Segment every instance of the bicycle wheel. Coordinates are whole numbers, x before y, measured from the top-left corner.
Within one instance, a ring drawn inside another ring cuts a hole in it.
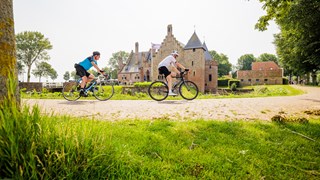
[[[179,92],[182,97],[187,100],[191,100],[195,99],[198,95],[199,90],[198,89],[197,85],[194,82],[190,81],[183,81],[185,82],[181,84],[179,88]]]
[[[103,85],[101,83],[96,85],[93,88],[93,96],[97,99],[101,101],[105,101],[109,99],[113,96],[114,92],[114,88],[113,84]]]
[[[149,86],[148,91],[149,95],[152,99],[157,101],[161,101],[167,98],[169,90],[168,92],[168,86],[162,81],[156,81],[154,82]]]
[[[62,94],[65,99],[69,101],[74,101],[80,98],[80,84],[77,82],[69,82],[65,84],[62,91]]]

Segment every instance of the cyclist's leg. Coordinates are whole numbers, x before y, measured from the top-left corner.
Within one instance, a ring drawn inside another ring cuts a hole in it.
[[[85,86],[88,78],[86,77],[90,75],[91,74],[87,72],[81,65],[77,64],[75,65],[76,73],[76,74],[82,78],[82,81],[80,85],[81,87],[82,90]]]
[[[95,76],[93,74],[89,74],[89,76],[87,76],[87,83],[92,82],[90,81],[94,80]]]
[[[164,66],[163,66],[159,68],[159,72],[160,74],[164,74],[165,77],[168,84],[169,92],[169,93],[172,92],[172,77],[171,73],[173,72],[171,72]]]

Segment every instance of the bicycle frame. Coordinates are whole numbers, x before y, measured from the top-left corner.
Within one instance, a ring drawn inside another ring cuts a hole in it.
[[[192,100],[196,98],[199,92],[197,86],[194,82],[187,80],[186,81],[184,77],[188,71],[184,71],[180,73],[180,76],[172,77],[179,79],[173,84],[172,91],[176,91],[174,93],[181,95],[184,99],[188,100]],[[150,84],[149,88],[148,89],[149,96],[153,99],[157,101],[161,101],[167,98],[169,93],[169,89],[168,84],[166,78],[165,81],[161,80],[157,80]]]

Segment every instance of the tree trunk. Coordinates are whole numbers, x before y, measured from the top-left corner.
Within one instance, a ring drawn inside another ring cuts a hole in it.
[[[9,99],[11,101],[17,102],[17,104],[20,104],[20,95],[18,90],[17,65],[16,59],[15,38],[14,28],[13,9],[13,4],[12,0],[0,0],[0,29],[1,27],[0,36],[0,65],[1,63],[0,70],[0,105],[2,105],[5,99]]]

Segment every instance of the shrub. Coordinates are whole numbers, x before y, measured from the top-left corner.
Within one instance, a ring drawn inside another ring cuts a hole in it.
[[[149,87],[152,82],[135,82],[134,85],[134,87]]]
[[[230,78],[222,77],[224,78],[218,78],[218,86],[222,87],[220,86],[224,87],[222,86],[228,86],[228,81],[229,83]]]
[[[236,87],[240,87],[240,81],[238,80],[232,79],[231,81],[231,78],[228,82],[228,86],[231,90],[231,85],[235,83],[236,85]]]
[[[283,84],[285,85],[289,84],[289,82],[288,78],[284,77],[283,78]]]
[[[236,83],[232,83],[230,87],[231,92],[232,91],[236,91],[237,90],[237,86]]]

